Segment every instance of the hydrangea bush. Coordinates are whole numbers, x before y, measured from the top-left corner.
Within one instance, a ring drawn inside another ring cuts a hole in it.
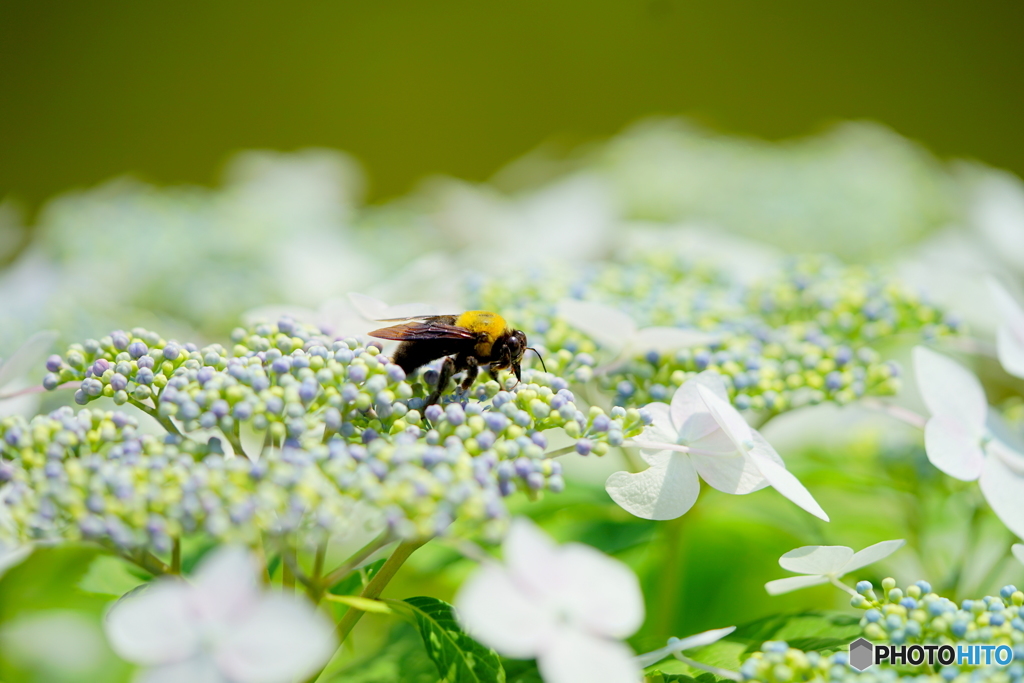
[[[63,259],[84,260],[109,219],[128,232],[158,204],[161,234],[173,235],[184,211],[189,230],[217,232],[211,248],[224,270],[192,256],[107,281],[90,302],[61,294],[72,315],[58,352],[48,356],[56,334],[40,332],[0,367],[0,401],[40,400],[0,415],[0,575],[0,676],[107,677],[111,680],[264,682],[289,681],[605,682],[668,681],[1018,681],[1024,664],[850,667],[846,647],[861,636],[876,644],[1005,645],[1024,658],[1024,570],[1010,552],[1013,536],[1024,534],[1024,310],[1003,277],[985,284],[983,312],[949,308],[889,267],[854,265],[826,255],[774,256],[737,268],[669,243],[679,226],[612,228],[636,218],[685,219],[690,204],[663,184],[636,184],[636,177],[686,172],[677,148],[695,149],[693,132],[650,129],[629,134],[587,162],[587,171],[515,199],[448,185],[430,211],[408,204],[357,213],[350,189],[304,184],[302,172],[259,161],[220,195],[120,197],[117,212],[85,195],[57,204],[42,235]],[[347,289],[406,265],[373,291],[397,304],[423,297],[435,312],[496,310],[531,341],[520,381],[507,371],[462,390],[452,381],[433,406],[439,362],[407,374],[389,359],[394,348],[365,336],[380,320],[427,311],[356,295],[311,308],[248,306],[308,299],[319,262],[346,253],[335,283]],[[517,249],[537,236],[558,262],[509,253],[531,267],[480,269],[489,250],[458,229],[467,216],[518,234]],[[52,603],[103,615],[99,635],[54,613],[46,628],[22,620],[46,571],[58,573],[70,592]],[[272,269],[254,288],[230,277],[234,238],[215,226],[261,219],[245,269]],[[926,229],[943,173],[902,150],[903,177],[927,176],[907,241]],[[432,239],[466,238],[454,257],[415,259]],[[60,668],[77,641],[93,643],[105,661]],[[751,230],[757,220],[724,204],[701,209]],[[96,331],[120,306],[145,326]],[[146,312],[148,298],[175,267],[195,276],[159,294]],[[579,218],[582,233],[563,243],[549,229],[569,216]],[[296,217],[304,220],[298,246],[281,240],[276,226]],[[750,185],[759,187],[775,166],[751,162]],[[640,161],[654,140],[664,143],[655,164]],[[793,442],[819,428],[821,445]],[[284,186],[309,189],[290,198],[275,195]],[[939,202],[943,219],[956,213],[949,197]],[[617,192],[623,206],[597,201]]]

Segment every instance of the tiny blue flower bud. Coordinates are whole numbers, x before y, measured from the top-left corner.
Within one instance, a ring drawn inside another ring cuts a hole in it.
[[[527,475],[526,482],[529,488],[533,490],[539,490],[544,487],[545,480],[544,476],[539,472],[534,471]]]
[[[138,341],[130,344],[127,349],[128,352],[132,358],[137,359],[148,353],[148,347],[144,342]]]
[[[348,380],[357,384],[365,382],[367,378],[367,370],[365,366],[357,364],[358,365],[352,365],[348,367]]]
[[[55,354],[48,357],[46,361],[46,369],[50,372],[59,372],[63,366],[63,360],[60,355]]]
[[[862,595],[873,589],[873,584],[869,581],[863,580],[856,583],[856,591]]]
[[[865,620],[869,623],[875,623],[879,621],[882,616],[880,611],[874,608],[872,608],[865,611],[864,616]]]
[[[444,410],[438,404],[432,404],[424,409],[424,417],[432,423],[434,423],[441,419],[442,415],[444,414]]]
[[[396,383],[406,380],[406,373],[400,366],[393,364],[389,364],[386,369],[387,376],[391,382]]]
[[[530,436],[531,441],[536,445],[542,449],[546,449],[548,444],[546,437],[540,432],[533,432]]]
[[[961,638],[966,634],[968,625],[967,621],[963,620],[957,620],[950,626],[950,630],[956,637]]]
[[[1009,600],[1013,594],[1013,593],[1017,591],[1016,587],[1012,585],[1008,585],[1001,588],[1000,593],[1001,597],[1006,600]]]
[[[1002,626],[1005,622],[1005,616],[1000,612],[996,612],[990,615],[989,624],[994,627]]]
[[[448,422],[451,424],[456,426],[461,425],[465,422],[465,413],[461,405],[454,403],[448,405],[445,410],[445,414]]]
[[[899,604],[904,607],[908,610],[916,609],[917,605],[917,601],[913,598],[908,596],[909,597],[905,597],[899,601]]]
[[[922,594],[927,594],[932,592],[932,588],[929,582],[922,580],[915,582],[915,584],[922,592]]]
[[[52,372],[45,375],[43,381],[43,385],[46,390],[51,391],[57,388],[60,383],[60,379],[58,374]]]
[[[82,405],[86,405],[88,402],[88,397],[82,389],[77,389],[74,394],[74,400],[77,404]]]
[[[577,453],[583,456],[586,456],[590,454],[592,449],[592,442],[588,439],[581,439],[577,441],[575,448]]]

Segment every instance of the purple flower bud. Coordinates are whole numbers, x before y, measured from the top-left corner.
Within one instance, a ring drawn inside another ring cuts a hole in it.
[[[122,351],[128,348],[131,339],[122,331],[116,331],[111,334],[112,345],[117,349]]]
[[[139,358],[136,365],[140,368],[144,368],[153,369],[155,366],[155,359],[151,356],[147,355]]]
[[[230,406],[226,400],[218,399],[211,405],[210,410],[218,419],[227,415],[230,410]]]
[[[15,469],[12,463],[0,461],[0,482],[9,482],[14,476]]]
[[[516,475],[522,478],[527,477],[530,473],[534,472],[534,464],[529,458],[523,457],[519,457],[514,462],[514,467]]]
[[[444,414],[444,410],[437,404],[432,404],[426,408],[424,412],[424,417],[432,423],[434,423],[441,419],[442,415]]]
[[[365,382],[367,378],[367,368],[363,365],[351,365],[348,369],[348,380],[357,384]]]
[[[216,427],[218,418],[214,413],[208,411],[202,413],[199,418],[199,422],[201,427],[208,429]]]
[[[54,373],[47,373],[43,379],[43,385],[46,390],[50,391],[54,390],[58,387],[60,383],[60,379],[58,374]]]
[[[547,481],[548,489],[554,493],[560,493],[564,491],[565,485],[563,477],[557,474],[552,474]]]
[[[251,404],[247,401],[241,401],[234,406],[233,415],[237,420],[248,420],[252,415],[253,410]]]
[[[509,496],[516,492],[516,487],[512,480],[499,480],[498,484],[498,488],[501,495],[505,497]]]
[[[117,373],[110,379],[110,384],[114,391],[121,391],[126,389],[128,383],[128,379],[123,375]]]
[[[189,353],[193,353],[198,351],[197,344],[189,342],[184,345],[184,350]]]
[[[215,369],[210,367],[201,367],[196,374],[196,379],[200,385],[204,385],[212,379],[216,373]]]
[[[103,384],[98,380],[94,378],[88,378],[90,379],[83,380],[81,386],[81,390],[85,392],[89,396],[95,397],[100,395],[103,390]]]
[[[594,417],[592,424],[592,430],[601,433],[608,431],[611,422],[607,415],[602,413]]]
[[[642,408],[638,411],[642,424],[647,425],[652,424],[653,420],[653,415],[649,409]]]
[[[273,362],[271,367],[272,371],[278,374],[283,374],[289,372],[291,365],[291,361],[289,357],[280,357]]]
[[[320,387],[315,381],[304,381],[300,387],[299,394],[300,399],[305,403],[313,401],[319,393]]]
[[[148,351],[148,346],[143,342],[140,341],[129,344],[127,351],[131,357],[137,359],[145,355]]]
[[[711,361],[711,354],[706,350],[701,350],[694,354],[693,359],[696,367],[698,371],[704,371]]]
[[[841,367],[841,366],[845,365],[851,361],[853,357],[853,351],[848,347],[844,346],[839,348],[836,352],[834,359],[837,365]]]
[[[63,361],[60,355],[55,354],[48,357],[46,361],[46,369],[51,372],[59,372],[63,366]]]
[[[345,384],[341,390],[341,399],[347,403],[353,402],[358,398],[359,392],[358,388],[352,384]]]
[[[140,384],[151,385],[155,377],[152,369],[144,367],[140,368],[136,376],[136,381]]]
[[[836,371],[832,371],[826,375],[825,382],[828,389],[832,391],[837,391],[843,387],[843,380],[842,373]]]
[[[164,358],[170,361],[174,361],[180,355],[181,350],[179,346],[173,342],[169,342],[163,349],[163,354]]]
[[[453,425],[457,426],[462,425],[465,421],[465,413],[461,405],[454,403],[447,406],[445,412],[448,422]]]
[[[406,380],[406,373],[400,366],[393,364],[389,364],[386,369],[387,376],[391,382],[396,383]]]
[[[531,490],[539,490],[544,487],[545,480],[544,475],[535,471],[526,476],[526,483]]]
[[[368,444],[375,439],[379,438],[379,434],[375,430],[371,428],[367,428],[362,432],[361,439],[364,444]]]
[[[508,418],[500,413],[494,412],[486,412],[483,417],[485,423],[490,430],[496,434],[502,433],[508,425]]]
[[[588,439],[579,439],[576,444],[576,451],[579,455],[586,456],[590,454],[592,449],[592,442]]]
[[[540,432],[535,431],[530,435],[530,439],[534,444],[542,449],[547,449],[548,443],[546,437]]]
[[[86,405],[88,402],[88,397],[82,389],[77,389],[74,394],[74,399],[77,404],[82,405]]]
[[[532,421],[530,414],[523,410],[518,410],[513,419],[513,420],[518,426],[522,427],[526,427],[530,425]]]
[[[130,418],[124,413],[120,411],[113,412],[111,417],[112,421],[117,428],[122,429],[130,423]]]
[[[275,415],[280,415],[284,408],[284,402],[279,396],[272,396],[266,399],[266,409],[268,413]]]
[[[277,326],[278,330],[282,333],[290,336],[294,334],[295,330],[295,321],[287,317],[283,317],[278,321]]]
[[[555,377],[551,383],[551,387],[554,391],[558,392],[562,390],[567,390],[568,386],[568,382],[560,377]]]

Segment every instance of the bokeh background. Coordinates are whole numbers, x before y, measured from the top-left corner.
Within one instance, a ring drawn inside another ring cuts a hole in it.
[[[1024,43],[1018,38],[1024,10],[1019,3],[693,3],[685,1],[516,3],[177,3],[173,6],[108,2],[45,4],[9,0],[0,5],[0,352],[6,358],[35,330],[54,328],[63,344],[136,324],[197,342],[220,341],[244,319],[286,310],[313,323],[359,326],[343,295],[356,289],[397,304],[414,299],[458,306],[466,276],[477,271],[516,273],[544,263],[581,264],[636,250],[667,249],[708,261],[744,283],[772,270],[783,253],[820,252],[893,271],[963,317],[980,339],[990,335],[995,321],[980,275],[993,272],[1019,294],[1024,268]],[[969,528],[962,518],[978,507],[976,490],[951,485],[926,464],[918,433],[869,416],[828,408],[775,421],[765,432],[813,492],[840,512],[825,538],[777,497],[706,494],[681,528],[638,521],[609,503],[600,483],[616,463],[567,468],[568,492],[519,508],[560,538],[586,541],[629,562],[642,577],[653,616],[633,645],[654,648],[666,637],[811,607],[843,607],[828,588],[768,599],[761,584],[780,575],[776,557],[799,544],[825,542],[862,546],[886,538],[908,536],[912,547],[883,568],[905,582],[925,577],[959,598],[1024,579],[1024,572],[1004,556],[1010,535],[991,515]],[[86,547],[39,551],[0,581],[0,681],[127,680],[130,670],[105,649],[98,621],[106,603],[139,581]],[[414,632],[368,616],[341,675],[345,681],[433,680]],[[390,590],[397,597],[423,593],[448,598],[471,566],[443,548],[426,548]],[[976,364],[994,404],[1023,392],[989,360]],[[48,409],[70,400],[60,394],[2,401],[0,414]],[[894,343],[887,354],[905,361],[908,346]],[[40,371],[4,389],[38,383]],[[920,409],[911,388],[901,400]]]

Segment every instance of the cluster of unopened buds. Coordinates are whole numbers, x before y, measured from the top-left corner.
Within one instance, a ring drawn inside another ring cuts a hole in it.
[[[888,683],[911,680],[938,683],[1016,682],[1024,678],[1024,593],[1013,586],[1004,586],[998,595],[956,603],[933,592],[929,582],[919,581],[903,589],[897,587],[894,579],[888,578],[882,581],[880,592],[868,581],[859,581],[851,605],[865,611],[860,621],[863,636],[874,645],[910,645],[966,647],[977,646],[1007,646],[1014,655],[1008,666],[975,654],[974,664],[958,660],[950,664],[932,663],[871,666],[864,671],[857,671],[849,665],[849,656],[845,649],[828,654],[801,651],[782,641],[767,641],[742,664],[740,673],[744,680],[768,683],[790,683],[796,681],[856,681],[860,683]]]
[[[3,499],[27,538],[105,538],[119,546],[165,548],[169,538],[200,529],[221,540],[253,540],[259,533],[336,532],[355,503],[376,510],[399,537],[425,537],[481,523],[490,536],[500,534],[506,515],[502,498],[521,490],[532,496],[564,489],[560,463],[551,456],[570,451],[600,455],[643,429],[644,414],[616,407],[609,415],[596,406],[582,412],[564,379],[527,368],[522,384],[509,377],[479,384],[469,396],[445,396],[446,404],[425,405],[434,369],[408,376],[373,344],[325,337],[319,330],[286,320],[234,331],[231,346],[180,344],[143,329],[116,332],[99,340],[89,340],[47,360],[46,388],[79,381],[75,402],[86,405],[107,396],[117,405],[132,404],[164,427],[161,434],[119,411],[63,409],[28,420],[15,416],[0,421],[0,483],[7,482]],[[571,446],[549,452],[547,430],[563,430]]]
[[[532,280],[516,283],[482,283],[476,289],[477,303],[484,308],[503,307],[547,353],[549,367],[581,384],[595,379],[617,406],[641,406],[653,401],[663,401],[691,377],[708,369],[720,373],[726,381],[730,398],[738,409],[772,414],[827,400],[845,404],[863,397],[893,395],[900,390],[900,367],[883,359],[872,345],[891,336],[911,332],[931,339],[961,332],[960,323],[896,282],[858,267],[846,267],[820,256],[796,258],[773,277],[745,287],[701,268],[655,258],[629,264],[606,264],[579,274],[578,280],[552,284],[548,277],[543,290]],[[629,310],[640,327],[647,325],[700,331],[708,340],[674,349],[646,348],[639,342],[620,357],[562,317],[555,297],[602,302],[612,308]]]

